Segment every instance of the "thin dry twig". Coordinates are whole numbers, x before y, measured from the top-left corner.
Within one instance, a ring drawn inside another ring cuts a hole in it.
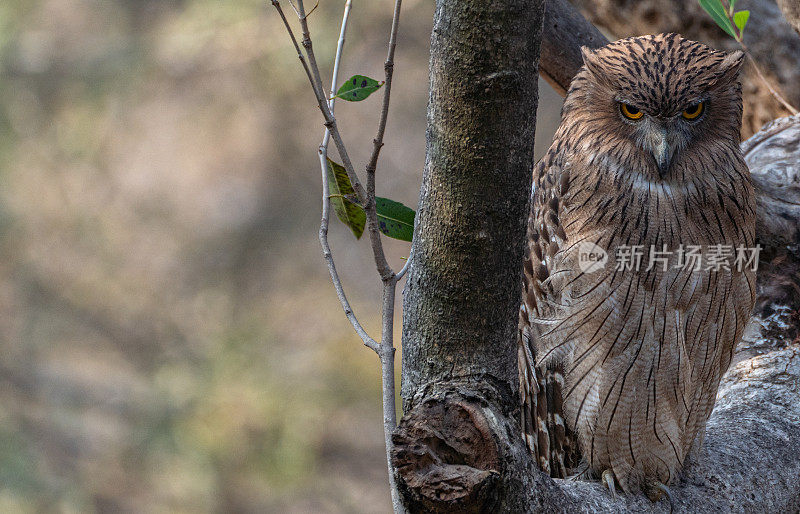
[[[304,13],[302,0],[298,0],[298,13],[303,32],[303,45],[308,56],[308,62],[303,56],[299,49],[295,38],[284,16],[284,22],[296,48],[301,61],[306,71],[320,109],[325,119],[324,125],[333,138],[346,172],[359,200],[362,204],[366,201],[367,197],[361,182],[356,173],[337,125],[336,120],[328,105],[319,71],[313,51],[313,47],[308,30],[305,13]],[[273,4],[281,11],[278,0],[272,0]]]
[[[278,0],[271,0],[272,5],[275,7],[282,21],[293,44],[297,53],[299,59],[316,95],[316,86],[311,71],[294,34],[285,16]],[[290,0],[290,4],[294,7]]]
[[[365,206],[366,215],[369,222],[370,239],[374,248],[378,248],[374,256],[377,268],[385,283],[393,274],[382,249],[376,242],[380,240],[375,203],[375,176],[377,164],[384,137],[388,115],[392,85],[396,39],[399,26],[399,16],[402,0],[396,0],[394,10],[386,60],[384,64],[385,76],[383,90],[383,98],[377,134],[373,141],[373,151],[366,167],[367,181],[367,198],[368,202]]]
[[[293,1],[294,0],[287,0],[290,5],[298,17],[300,16],[300,14],[298,10]]]
[[[393,446],[391,435],[396,427],[394,360],[395,350],[393,342],[394,330],[394,309],[397,283],[409,267],[410,258],[406,263],[400,275],[394,273],[387,261],[383,249],[378,225],[375,198],[375,178],[377,163],[385,132],[389,109],[397,34],[402,0],[395,0],[387,57],[384,65],[385,75],[384,93],[377,134],[374,140],[373,151],[366,168],[367,178],[367,203],[365,209],[375,262],[383,283],[383,311],[381,345],[382,382],[384,387],[383,400],[385,444],[387,455],[387,462],[391,485],[392,504],[396,513],[404,511],[396,486],[394,472],[391,462],[391,450]]]
[[[319,233],[319,237],[323,252],[323,256],[327,265],[338,297],[348,319],[365,345],[380,355],[379,344],[366,333],[354,313],[345,294],[341,281],[339,277],[328,241],[328,230],[330,215],[330,200],[327,167],[327,149],[331,134],[330,129],[326,127],[319,151],[322,181],[322,215]],[[333,88],[337,82],[340,62],[345,39],[346,30],[352,2],[348,0],[345,5],[331,81]],[[328,102],[328,107],[332,115],[334,111],[335,98],[331,98]]]
[[[323,255],[329,270],[337,296],[349,321],[364,344],[380,355],[379,344],[371,337],[367,333],[361,325],[354,313],[344,292],[342,284],[335,266],[327,239],[330,206],[328,194],[328,179],[326,171],[327,142],[331,134],[331,129],[326,121],[326,137],[323,143],[325,147],[325,153],[320,155],[323,166],[322,180],[323,184],[323,212],[320,230],[320,240],[323,251]],[[313,74],[302,52],[292,29],[285,16],[278,0],[272,0],[271,2],[278,12],[291,39],[317,99],[324,98],[324,92],[318,91],[317,86],[321,87],[321,82],[315,82]],[[333,101],[329,104],[323,100],[325,109],[321,108],[324,116],[327,112],[326,120],[333,115],[331,111]],[[290,2],[300,17],[300,11]],[[340,54],[337,54],[337,62],[340,58]],[[337,74],[339,67],[334,67]],[[349,8],[347,12],[349,16]]]
[[[409,269],[411,260],[412,260],[413,246],[409,252],[409,256],[407,257],[404,265],[399,272],[396,273],[396,277],[398,281],[405,275],[408,270]]]
[[[279,0],[271,0],[272,5],[276,8],[293,43],[311,85],[320,110],[325,120],[325,127],[329,129],[349,179],[362,205],[366,203],[366,193],[355,171],[333,115],[330,111],[324,91],[324,87],[322,83],[313,50],[302,0],[298,0],[296,9],[301,25],[303,36],[302,44],[306,51],[308,59],[302,53],[292,30],[282,10]]]
[[[751,52],[743,42],[740,43],[747,56],[757,73],[762,82],[766,85],[772,95],[793,115],[797,114],[799,112],[795,108],[784,99],[782,95],[775,90],[767,79],[763,74],[760,68],[752,56]]]
[[[305,16],[306,18],[310,16],[319,6],[319,0],[317,0],[316,4],[315,5]]]

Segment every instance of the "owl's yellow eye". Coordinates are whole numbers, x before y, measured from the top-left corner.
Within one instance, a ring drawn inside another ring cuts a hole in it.
[[[643,112],[637,108],[631,105],[624,103],[620,103],[620,109],[623,116],[631,120],[638,120],[643,116]]]
[[[696,119],[703,113],[704,109],[704,102],[699,102],[689,106],[682,113],[683,118],[688,120],[692,120]]]

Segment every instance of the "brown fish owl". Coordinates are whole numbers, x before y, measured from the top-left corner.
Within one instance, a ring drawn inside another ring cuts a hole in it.
[[[543,470],[556,477],[582,472],[600,477],[614,492],[615,482],[626,492],[646,491],[651,497],[675,479],[691,450],[699,448],[720,382],[747,321],[755,300],[755,275],[751,253],[743,257],[754,245],[755,206],[750,174],[738,147],[743,102],[738,77],[744,54],[719,52],[673,33],[622,39],[595,51],[584,50],[584,64],[570,86],[562,111],[562,120],[549,151],[535,167],[524,274],[519,353],[523,435]]]

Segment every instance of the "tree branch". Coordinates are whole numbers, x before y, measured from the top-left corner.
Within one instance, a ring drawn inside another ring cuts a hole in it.
[[[291,2],[300,22],[306,59],[282,10],[278,0],[272,0],[294,45],[313,90],[320,109],[325,119],[325,130],[319,151],[322,180],[322,214],[319,237],[325,260],[336,292],[346,316],[364,344],[378,354],[381,364],[383,421],[389,482],[394,511],[401,514],[405,511],[398,495],[396,480],[390,457],[392,448],[391,435],[396,426],[394,361],[393,330],[396,284],[408,268],[408,262],[400,274],[396,275],[386,260],[379,231],[375,203],[375,171],[387,121],[395,50],[401,4],[401,0],[396,0],[390,36],[386,70],[384,97],[374,151],[367,167],[367,191],[362,188],[351,162],[334,119],[335,88],[338,81],[338,74],[352,2],[347,0],[345,5],[332,75],[330,96],[327,100],[314,53],[307,21],[303,0],[297,0],[297,5]],[[353,312],[345,293],[337,271],[328,240],[328,231],[330,216],[330,200],[327,167],[327,150],[332,135],[349,178],[361,204],[365,209],[371,245],[377,269],[383,283],[382,320],[382,335],[380,345],[368,335]]]
[[[383,145],[383,139],[388,118],[394,63],[394,59],[401,7],[401,0],[395,0],[385,68],[385,78],[382,104],[377,134],[374,140],[373,152],[366,167],[367,181],[367,201],[364,205],[372,249],[376,267],[383,283],[382,320],[382,332],[380,350],[382,373],[384,428],[386,454],[392,502],[395,513],[406,512],[399,496],[395,475],[391,460],[391,453],[393,446],[391,436],[397,425],[395,402],[395,382],[394,365],[395,349],[393,344],[394,328],[394,313],[397,283],[401,276],[396,275],[388,263],[383,249],[376,212],[375,175],[380,150]]]
[[[304,56],[298,44],[295,36],[281,8],[279,0],[271,0],[272,5],[276,8],[294,45],[310,83],[319,108],[325,120],[324,125],[330,132],[342,160],[342,164],[345,169],[358,198],[363,206],[366,202],[366,193],[355,171],[337,125],[335,118],[329,108],[313,50],[313,46],[307,24],[307,16],[304,12],[303,1],[297,0],[297,6],[291,4],[297,13],[301,23],[301,29],[303,33],[303,45],[309,58]]]
[[[572,79],[583,64],[580,48],[584,45],[594,50],[609,43],[595,26],[590,23],[565,0],[546,0],[546,5],[539,70],[540,74],[561,96],[565,96]]]
[[[383,140],[388,116],[394,64],[394,58],[401,6],[401,0],[396,0],[394,9],[389,41],[387,58],[384,65],[385,73],[385,81],[383,89],[383,98],[377,134],[373,141],[373,151],[366,167],[367,181],[367,203],[365,208],[369,229],[376,265],[384,284],[388,283],[394,274],[385,257],[380,239],[375,202],[375,174],[380,151],[383,145]]]
[[[380,355],[380,351],[378,343],[366,333],[354,313],[348,301],[338,274],[328,241],[328,231],[330,216],[330,206],[329,185],[327,169],[327,150],[332,130],[326,126],[322,142],[319,149],[322,185],[322,215],[319,233],[319,237],[323,252],[323,256],[326,262],[337,296],[350,323],[365,345]],[[332,116],[334,109],[335,99],[333,90],[337,81],[348,21],[351,8],[351,0],[346,1],[335,58],[331,84],[332,88],[330,98],[327,102],[328,108]]]
[[[437,0],[432,36],[426,161],[416,221],[409,276],[404,293],[402,397],[406,413],[395,433],[393,459],[400,478],[400,488],[405,504],[414,512],[523,512],[536,502],[551,481],[535,470],[521,438],[515,414],[519,408],[515,332],[521,292],[521,265],[530,188],[537,91],[537,69],[544,0],[516,0],[501,2],[478,0]]]

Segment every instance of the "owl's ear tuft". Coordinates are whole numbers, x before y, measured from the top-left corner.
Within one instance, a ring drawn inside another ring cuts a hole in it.
[[[584,65],[592,72],[596,71],[597,67],[597,58],[595,52],[587,46],[580,46],[581,53]]]
[[[588,64],[588,62],[591,58],[594,52],[587,46],[581,46],[580,49],[582,57],[584,64]]]
[[[588,71],[593,74],[598,81],[605,81],[605,75],[599,58],[596,52],[587,46],[581,46],[581,53],[584,64]]]
[[[737,50],[727,54],[718,67],[718,73],[715,82],[716,85],[725,85],[735,81],[738,77],[743,64],[745,55],[743,51]]]

